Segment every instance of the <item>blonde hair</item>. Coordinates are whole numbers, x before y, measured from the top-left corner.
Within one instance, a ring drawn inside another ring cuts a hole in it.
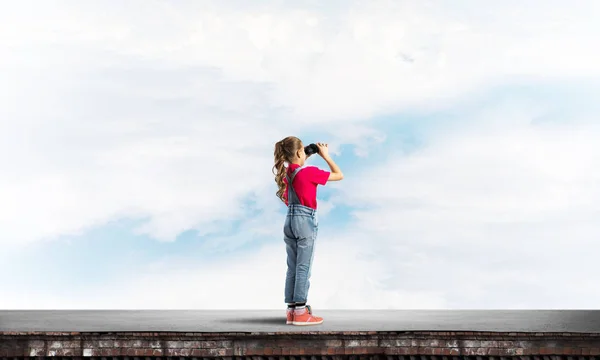
[[[302,148],[302,141],[298,138],[293,136],[289,136],[275,144],[274,157],[274,161],[275,163],[272,170],[275,176],[275,181],[278,187],[276,194],[278,198],[285,202],[283,195],[286,186],[283,180],[286,172],[285,162],[291,163],[295,156],[295,153]]]

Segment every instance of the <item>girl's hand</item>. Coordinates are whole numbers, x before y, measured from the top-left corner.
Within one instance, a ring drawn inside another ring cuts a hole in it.
[[[325,159],[329,157],[328,148],[328,144],[322,143],[316,143],[316,144],[319,149],[319,155],[323,158]]]

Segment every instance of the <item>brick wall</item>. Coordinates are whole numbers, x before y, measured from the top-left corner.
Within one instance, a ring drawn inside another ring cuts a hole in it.
[[[395,357],[402,355],[427,355],[431,359],[433,355],[450,358],[467,356],[482,357],[516,357],[536,355],[575,356],[600,356],[600,334],[554,333],[405,332],[311,332],[251,333],[54,333],[28,333],[10,332],[0,333],[0,358],[29,357],[187,357],[230,358],[246,356],[256,359],[283,356],[309,357],[315,355],[342,358],[357,354],[361,358],[377,355],[387,355]]]

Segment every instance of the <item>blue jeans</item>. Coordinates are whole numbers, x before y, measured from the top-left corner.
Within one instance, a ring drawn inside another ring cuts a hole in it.
[[[299,204],[291,204],[288,209],[284,227],[284,239],[286,244],[287,258],[287,270],[285,286],[285,303],[297,303],[306,302],[310,285],[311,268],[314,255],[315,242],[318,230],[318,222],[316,210],[310,208]]]

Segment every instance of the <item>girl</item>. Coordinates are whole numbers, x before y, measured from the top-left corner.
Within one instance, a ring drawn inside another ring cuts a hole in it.
[[[317,185],[324,185],[329,181],[338,181],[343,179],[343,175],[340,169],[329,156],[327,144],[317,143],[318,153],[328,164],[331,171],[325,171],[313,166],[304,166],[307,156],[304,150],[304,146],[300,139],[290,136],[276,143],[274,154],[275,164],[273,168],[275,175],[275,180],[278,186],[277,196],[288,206],[288,210],[284,226],[284,239],[286,244],[287,258],[287,272],[285,286],[285,301],[288,305],[287,312],[287,324],[300,325],[315,325],[323,323],[323,318],[312,315],[312,310],[306,303],[310,284],[311,268],[314,252],[314,247],[318,228],[316,195],[317,191]],[[289,164],[286,169],[285,162]]]

